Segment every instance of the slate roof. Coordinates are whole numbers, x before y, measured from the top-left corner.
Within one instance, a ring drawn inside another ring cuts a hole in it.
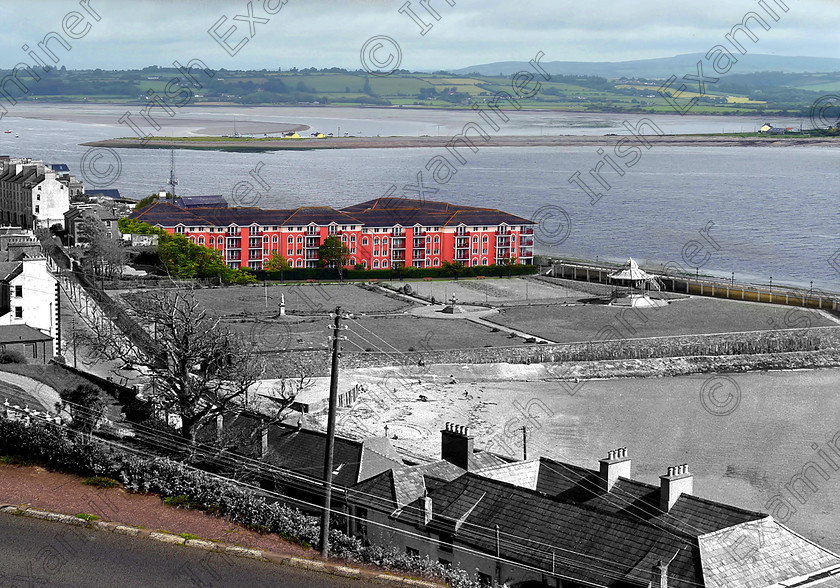
[[[6,344],[24,342],[29,342],[52,341],[52,337],[44,334],[40,331],[27,325],[11,325],[9,326],[0,326],[0,344]]]
[[[0,281],[7,282],[21,274],[23,270],[23,263],[19,260],[14,262],[4,262],[0,263]]]
[[[241,226],[250,224],[269,225],[302,226],[312,223],[323,225],[334,223],[341,225],[391,226],[398,225],[407,227],[419,224],[426,226],[493,225],[504,223],[512,225],[534,224],[532,221],[494,209],[456,205],[440,202],[387,198],[380,198],[337,210],[327,206],[317,207],[302,207],[291,210],[271,210],[245,207],[233,208],[205,205],[184,207],[168,202],[159,201],[132,213],[131,217],[153,225],[172,226],[182,223],[187,226],[224,226],[234,223]]]
[[[393,226],[398,224],[404,227],[412,226],[416,224],[427,226],[457,226],[458,224],[473,225],[483,224],[490,225],[505,223],[513,225],[534,224],[532,221],[494,209],[459,205],[443,202],[388,197],[375,199],[347,207],[342,210],[351,214],[366,225],[373,226]]]
[[[175,204],[184,208],[209,207],[228,207],[228,203],[224,196],[219,194],[220,195],[208,195],[186,196],[177,196],[175,200]]]
[[[393,469],[373,477],[350,489],[350,501],[388,513],[393,519],[441,534],[454,534],[454,542],[488,553],[496,553],[495,525],[500,525],[502,557],[550,571],[553,559],[559,577],[604,586],[647,586],[655,563],[667,561],[670,588],[725,587],[761,588],[840,565],[840,557],[797,535],[765,514],[746,510],[683,493],[667,514],[659,510],[659,486],[619,477],[608,494],[600,489],[599,472],[545,458],[497,464],[478,472],[467,472],[445,461]],[[433,516],[428,526],[423,527],[424,495],[431,497]]]
[[[495,525],[499,526],[501,557],[546,570],[552,570],[552,560],[558,577],[609,586],[647,585],[651,578],[651,567],[659,560],[669,561],[669,588],[690,588],[702,583],[702,572],[695,563],[699,557],[696,538],[670,531],[650,522],[623,515],[593,509],[585,505],[567,503],[535,491],[471,473],[467,473],[453,482],[431,492],[433,516],[428,528],[441,534],[454,533],[456,542],[489,553],[494,553],[496,548]]]
[[[817,571],[840,566],[840,557],[800,536],[768,516],[761,520],[746,523],[699,537],[699,544],[706,588],[727,588],[733,586],[770,586],[795,577],[809,575]]]
[[[323,480],[324,472],[323,462],[326,444],[326,434],[322,432],[285,425],[277,425],[269,429],[269,460],[277,465]],[[402,461],[393,449],[387,450],[381,442],[359,441],[336,436],[334,450],[334,471],[333,483],[342,486],[351,486],[386,469],[403,466]]]
[[[234,208],[206,207],[184,208],[171,203],[158,201],[131,214],[130,217],[152,225],[174,226],[180,223],[186,226],[226,226],[232,224],[243,226],[254,224],[264,225],[295,225],[304,226],[313,222],[320,225],[326,225],[333,222],[342,225],[359,225],[360,221],[347,214],[328,207],[302,207],[291,210],[271,210],[256,208]]]

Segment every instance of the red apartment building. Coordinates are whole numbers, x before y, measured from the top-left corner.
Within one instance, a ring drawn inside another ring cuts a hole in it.
[[[319,247],[328,236],[337,235],[350,251],[348,266],[362,265],[366,269],[388,269],[394,267],[440,267],[444,261],[457,261],[469,266],[500,264],[510,260],[514,263],[531,264],[533,259],[533,222],[498,210],[400,198],[379,198],[337,210],[330,207],[303,207],[291,210],[271,210],[255,208],[199,207],[183,207],[161,200],[131,214],[132,218],[174,233],[183,234],[196,244],[219,250],[229,267],[260,269],[271,254],[280,253],[294,268],[317,267]]]

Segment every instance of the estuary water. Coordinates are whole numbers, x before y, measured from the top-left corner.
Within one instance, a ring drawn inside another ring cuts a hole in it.
[[[262,153],[178,150],[175,159],[179,193],[189,195],[216,193],[230,196],[238,182],[251,182],[260,193],[251,203],[267,208],[325,204],[337,207],[382,196],[394,185],[397,195],[417,196],[418,174],[423,173],[424,197],[464,204],[496,207],[527,218],[539,217],[545,224],[537,233],[536,253],[621,262],[631,255],[641,263],[674,265],[728,278],[768,283],[838,290],[840,274],[829,261],[840,248],[840,149],[815,147],[656,147],[643,151],[633,167],[622,167],[623,177],[605,165],[601,175],[610,187],[596,203],[568,179],[578,170],[591,186],[598,186],[588,173],[603,159],[594,147],[497,147],[478,141],[477,153],[462,147],[463,165],[441,148],[286,151]],[[86,149],[78,143],[132,134],[117,121],[127,108],[114,106],[26,105],[5,118],[0,124],[14,133],[0,133],[0,153],[66,163],[90,187],[119,188],[125,196],[141,197],[168,187],[170,153],[165,150],[118,150],[114,162],[104,159],[96,165],[102,170],[113,164],[115,173],[104,178],[81,172]],[[163,135],[185,134],[224,120],[300,123],[323,129],[334,123],[359,134],[454,134],[476,116],[469,112],[333,108],[207,108],[189,108],[171,119],[159,114]],[[628,134],[621,125],[624,115],[514,112],[500,132],[531,135],[549,132],[567,134]],[[731,117],[685,117],[660,115],[651,117],[664,132],[709,132],[751,130],[761,121]],[[426,166],[435,155],[446,155],[457,171],[448,183],[436,184]],[[683,254],[692,241],[705,244],[701,254]],[[262,184],[248,173],[258,167]],[[705,238],[698,233],[713,222]],[[799,126],[796,120],[776,123]]]

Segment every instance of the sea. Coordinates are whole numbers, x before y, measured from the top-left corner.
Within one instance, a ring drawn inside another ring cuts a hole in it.
[[[840,291],[840,149],[820,147],[641,147],[635,166],[619,165],[623,176],[606,165],[597,147],[493,147],[494,135],[616,135],[615,142],[646,118],[666,134],[755,131],[763,122],[797,128],[808,121],[705,116],[576,114],[513,111],[487,143],[478,139],[476,152],[461,147],[464,164],[441,148],[324,150],[253,153],[177,150],[174,157],[177,192],[184,195],[223,194],[235,201],[268,208],[326,205],[339,207],[389,194],[497,208],[539,222],[535,248],[537,254],[620,263],[631,257],[653,269],[663,266],[739,281]],[[133,135],[119,120],[131,107],[104,105],[45,105],[22,103],[0,121],[0,149],[0,154],[31,157],[66,164],[90,188],[118,188],[123,195],[139,198],[169,188],[170,151],[129,149],[92,151],[80,143]],[[170,118],[161,111],[151,114],[162,130],[153,130],[134,106],[133,120],[155,135],[171,136],[238,128],[257,128],[259,123],[305,124],[314,130],[362,136],[417,135],[454,136],[469,122],[482,122],[473,112],[350,108],[189,107]],[[437,156],[446,156],[456,170],[447,183],[437,183],[426,166]],[[602,194],[597,202],[569,179],[577,172]],[[600,163],[607,187],[598,185],[588,172]],[[246,182],[254,188],[245,202],[234,195]],[[605,154],[618,161],[613,148],[606,147]]]

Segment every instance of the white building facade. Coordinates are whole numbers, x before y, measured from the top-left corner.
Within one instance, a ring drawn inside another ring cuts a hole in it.
[[[0,326],[11,325],[28,325],[53,338],[54,354],[59,354],[60,328],[59,284],[48,270],[46,257],[33,257],[14,262],[0,263]]]
[[[48,228],[55,224],[64,225],[64,213],[70,208],[70,194],[69,179],[62,177],[54,170],[40,161],[22,158],[0,159],[0,222],[19,226],[25,229]]]

